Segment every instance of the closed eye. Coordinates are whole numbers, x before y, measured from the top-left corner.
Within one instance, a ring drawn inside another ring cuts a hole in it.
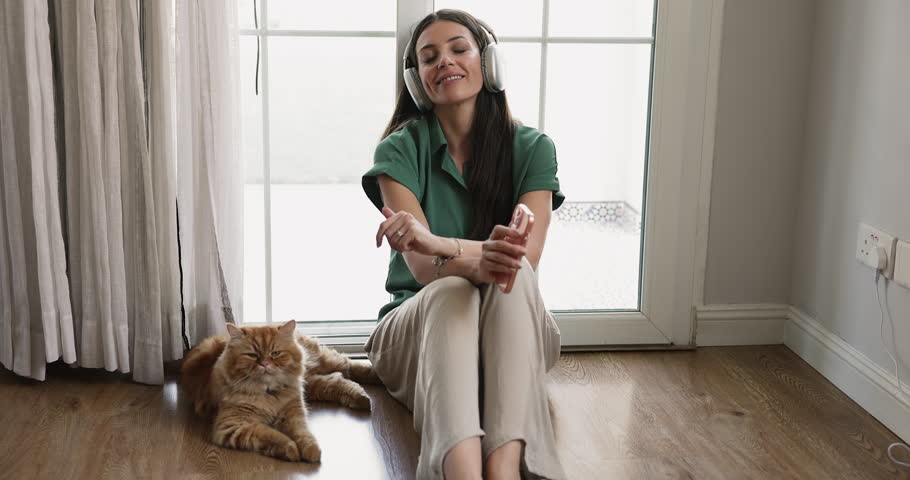
[[[429,63],[436,61],[437,56],[431,56],[433,57],[428,57],[423,59],[422,62],[426,64]],[[457,54],[462,54],[466,52],[468,50],[462,49],[455,49],[457,50],[452,50]]]
[[[253,359],[259,358],[257,357],[259,356],[254,353],[247,353],[243,355],[245,356]]]

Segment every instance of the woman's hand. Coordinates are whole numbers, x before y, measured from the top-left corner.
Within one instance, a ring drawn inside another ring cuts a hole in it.
[[[493,230],[488,240],[484,241],[482,245],[482,254],[469,280],[476,284],[491,283],[496,281],[498,275],[508,275],[522,267],[521,259],[525,256],[527,252],[525,247],[509,242],[508,238],[521,239],[521,234],[515,229],[500,225],[496,225]]]
[[[384,236],[392,249],[403,253],[409,251],[431,256],[442,255],[451,255],[455,250],[456,246],[452,240],[439,237],[430,232],[427,227],[410,213],[403,210],[396,212],[387,207],[383,207],[382,212],[386,219],[380,225],[376,235],[376,243],[377,247],[381,246]]]

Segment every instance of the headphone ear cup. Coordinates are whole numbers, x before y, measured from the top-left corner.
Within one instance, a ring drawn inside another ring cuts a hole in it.
[[[484,84],[488,91],[495,92],[503,91],[505,88],[505,61],[503,53],[498,44],[492,43],[486,46],[481,57]]]
[[[403,78],[407,89],[416,105],[421,112],[431,111],[433,104],[421,84],[417,68],[412,67],[407,69],[403,73]]]

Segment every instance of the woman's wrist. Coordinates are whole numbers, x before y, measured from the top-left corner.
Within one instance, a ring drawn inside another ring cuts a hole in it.
[[[445,237],[436,236],[437,241],[434,253],[436,256],[443,257],[452,257],[459,256],[462,251],[461,247],[457,239]]]
[[[432,262],[436,267],[434,278],[439,278],[442,274],[442,270],[445,265],[451,261],[461,256],[463,252],[459,239],[455,238],[453,240],[456,246],[455,252],[449,254],[437,255]]]
[[[465,260],[469,262],[468,265],[468,275],[465,277],[475,285],[480,285],[484,283],[484,279],[480,278],[480,257],[473,257]]]

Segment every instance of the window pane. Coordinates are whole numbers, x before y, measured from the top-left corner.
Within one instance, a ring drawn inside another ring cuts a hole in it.
[[[367,199],[359,183],[322,185],[308,184],[285,184],[272,186],[273,322],[281,322],[293,319],[300,321],[376,319],[380,307],[391,300],[384,287],[389,261],[389,248],[385,242],[380,250],[374,244],[376,231],[383,217]]]
[[[372,165],[373,151],[393,110],[395,78],[394,38],[343,38],[271,37],[270,42],[270,140],[272,184],[273,320],[279,322],[293,318],[299,321],[328,320],[374,319],[380,307],[389,300],[383,288],[388,264],[388,249],[377,250],[373,243],[376,229],[382,217],[365,197],[360,186],[361,175]]]
[[[262,183],[247,183],[244,189],[244,250],[243,295],[243,323],[258,323],[266,321],[265,290],[265,234],[264,211],[264,187]]]
[[[250,29],[255,28],[254,9],[253,10],[254,4],[253,0],[237,0],[238,16],[238,22],[239,28],[248,28]],[[256,6],[260,9],[258,13],[260,26],[262,24],[261,19],[261,9],[262,1],[258,1]]]
[[[650,37],[652,33],[654,2],[647,0],[559,0],[550,2],[549,21],[549,36],[588,37]]]
[[[241,35],[239,43],[240,57],[241,118],[242,144],[242,154],[246,167],[246,183],[261,183],[263,179],[262,107],[261,64],[259,69],[260,86],[260,93],[256,96],[255,83],[257,73],[256,66],[256,36]]]
[[[542,0],[436,0],[435,5],[436,10],[448,8],[466,11],[489,25],[498,37],[507,36],[540,36],[542,32]]]
[[[651,45],[550,44],[548,54],[546,116],[546,130],[556,144],[559,160],[559,176],[562,189],[567,196],[567,204],[557,212],[552,235],[548,242],[548,260],[541,281],[551,307],[555,309],[605,308],[614,309],[637,309],[640,243],[640,219],[644,170]],[[556,280],[563,278],[586,278],[585,283],[571,285]]]
[[[256,36],[241,36],[239,40],[241,74],[240,83],[241,123],[241,153],[246,169],[246,183],[244,201],[244,272],[243,318],[245,322],[262,322],[266,321],[265,300],[265,254],[264,250],[265,238],[263,204],[264,200],[263,193],[262,100],[262,96],[256,96],[254,91],[256,51]]]
[[[640,208],[640,187],[634,187],[634,193],[629,191],[630,180],[639,178],[643,170],[651,49],[651,45],[550,44],[548,60],[546,127],[547,133],[559,141],[560,162],[559,169],[560,180],[571,193],[574,201],[622,200],[633,202]]]
[[[506,94],[513,117],[528,126],[538,127],[539,106],[540,66],[541,46],[537,43],[502,43],[502,50],[506,63]]]
[[[347,38],[271,37],[270,42],[270,80],[271,178],[273,183],[360,183],[360,176],[371,166],[374,149],[393,109],[395,81],[395,46],[393,38]]]
[[[328,30],[333,31],[341,30],[360,31],[395,31],[397,6],[396,0],[268,0],[268,27],[274,29]]]

